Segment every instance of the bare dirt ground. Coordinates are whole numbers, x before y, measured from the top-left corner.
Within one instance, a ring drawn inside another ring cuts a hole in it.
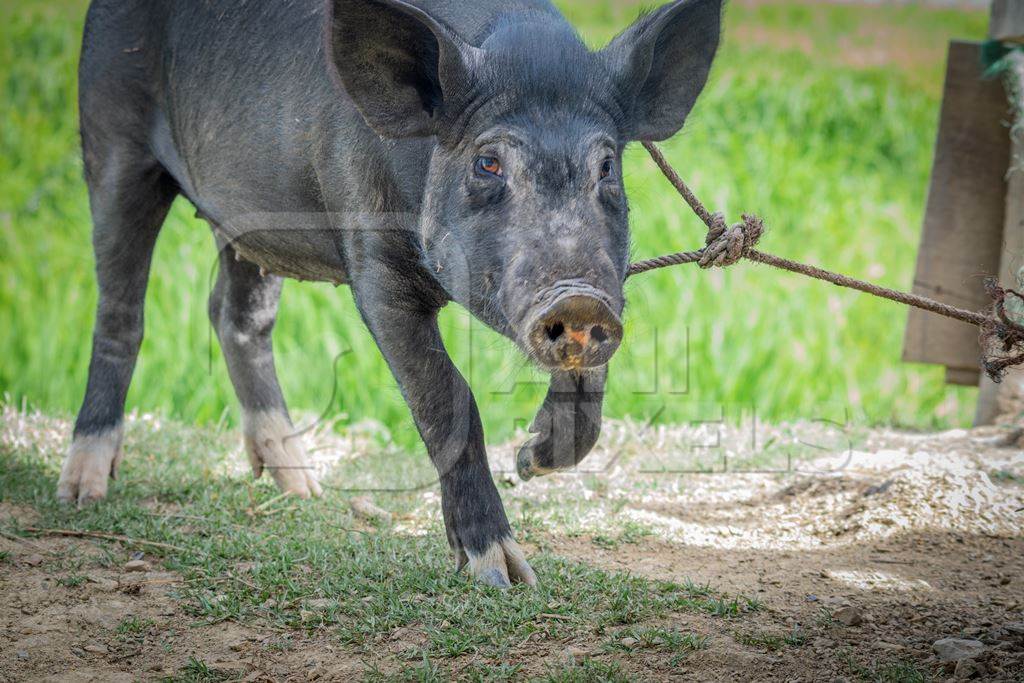
[[[837,436],[819,425],[760,429],[753,439],[749,429],[675,427],[657,429],[629,423],[616,425],[589,467],[601,469],[600,459],[612,463],[602,493],[607,514],[645,524],[654,533],[641,541],[605,551],[584,537],[563,542],[559,551],[585,557],[585,561],[658,579],[690,580],[761,599],[767,608],[745,621],[745,633],[790,631],[806,637],[805,647],[770,651],[727,639],[716,639],[693,659],[705,662],[697,677],[780,680],[823,680],[880,676],[867,664],[894,660],[914,662],[937,676],[1024,681],[1024,453],[1018,447],[1019,434],[999,427],[920,434],[875,429],[820,457],[794,461],[782,454],[743,461],[752,443],[822,445]],[[986,647],[978,657],[945,663],[935,641],[951,637],[979,641]],[[715,443],[715,457],[693,461],[682,455],[686,445]],[[710,464],[711,473],[671,475],[671,470],[699,469]],[[579,493],[586,495],[585,477],[578,477]],[[632,444],[623,458],[623,444]]]
[[[677,614],[654,624],[708,636],[705,644],[681,660],[626,636],[611,651],[591,641],[527,640],[509,654],[520,678],[544,675],[560,662],[592,656],[621,663],[628,678],[643,680],[1024,680],[1024,454],[1001,429],[919,434],[874,429],[851,446],[793,460],[784,445],[821,443],[830,437],[817,424],[762,428],[758,438],[774,445],[772,455],[743,459],[749,431],[715,426],[716,454],[693,461],[691,444],[708,442],[709,427],[660,427],[610,422],[598,451],[586,463],[592,470],[508,485],[504,495],[511,508],[534,503],[551,510],[525,547],[535,553],[541,543],[556,553],[592,565],[662,580],[689,581],[756,598],[759,607],[741,620],[725,621],[707,613]],[[0,680],[350,680],[366,675],[368,661],[329,635],[227,622],[198,626],[173,597],[178,576],[154,564],[132,572],[94,540],[55,537],[19,538],[5,535],[0,544]],[[402,661],[402,652],[426,638],[415,626],[381,632],[374,659]],[[417,533],[421,519],[437,514],[435,490],[414,495],[412,515],[404,515],[395,533]],[[37,515],[30,506],[2,504],[0,517],[31,527]],[[351,456],[340,442],[319,434],[321,459],[337,463]],[[54,562],[67,557],[80,558],[75,578],[53,573]],[[497,478],[512,481],[502,470],[513,450],[497,446],[494,459]],[[476,661],[468,654],[456,660],[453,672]],[[711,472],[679,474],[673,470],[702,468]]]

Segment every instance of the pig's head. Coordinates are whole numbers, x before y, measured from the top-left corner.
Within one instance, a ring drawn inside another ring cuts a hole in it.
[[[344,86],[368,124],[383,137],[434,137],[436,141],[425,183],[418,234],[425,264],[453,298],[489,325],[516,340],[533,359],[550,369],[578,369],[606,364],[622,339],[623,286],[629,259],[627,203],[622,182],[622,150],[629,141],[667,139],[681,128],[705,82],[719,41],[722,0],[677,0],[645,15],[600,51],[589,51],[570,27],[548,12],[513,12],[498,20],[480,46],[470,45],[426,9],[398,0],[333,0],[332,55]],[[469,1],[463,10],[468,25],[480,22],[479,10]]]

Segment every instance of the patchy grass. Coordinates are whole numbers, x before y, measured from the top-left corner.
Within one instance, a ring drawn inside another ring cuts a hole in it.
[[[544,683],[628,683],[632,680],[615,662],[607,663],[591,659],[586,659],[579,663],[575,663],[553,671],[541,679]]]
[[[313,451],[336,453],[345,468],[329,468],[322,500],[300,501],[281,496],[267,478],[251,480],[234,430],[210,430],[146,416],[132,416],[126,423],[124,463],[106,501],[78,511],[57,505],[53,491],[68,438],[69,421],[0,405],[0,550],[1,618],[12,624],[0,658],[0,675],[28,666],[35,674],[66,669],[82,661],[130,672],[145,661],[150,679],[199,680],[212,676],[301,670],[326,679],[513,680],[663,679],[677,674],[708,681],[728,674],[788,678],[845,677],[887,681],[912,676],[910,666],[889,660],[889,642],[908,642],[906,654],[921,671],[937,674],[926,654],[935,637],[932,625],[905,620],[904,592],[864,590],[857,600],[877,623],[892,623],[882,641],[854,628],[837,628],[823,598],[855,590],[807,567],[863,567],[862,544],[837,543],[825,551],[722,548],[696,534],[692,540],[648,535],[641,502],[680,495],[676,508],[651,505],[668,521],[674,513],[697,531],[720,527],[731,510],[755,518],[801,492],[781,477],[774,485],[744,476],[734,484],[760,491],[754,504],[738,501],[732,509],[712,494],[687,504],[688,488],[713,486],[705,477],[642,479],[627,459],[617,475],[633,481],[601,492],[579,486],[587,476],[543,480],[505,493],[512,524],[541,580],[540,587],[495,591],[454,572],[440,520],[436,485],[410,491],[376,491],[373,502],[393,513],[390,523],[374,524],[355,517],[347,487],[346,435],[319,434]],[[1017,621],[1005,607],[984,606],[989,598],[1001,600],[1006,588],[980,578],[965,555],[993,554],[992,565],[1017,585],[1015,540],[1002,537],[973,538],[957,529],[937,555],[957,561],[957,565],[928,564],[929,576],[962,577],[967,587],[918,593],[921,615],[950,614],[960,625]],[[911,583],[916,560],[897,544],[878,543],[880,552]],[[366,481],[391,475],[392,463],[355,456]],[[978,590],[980,609],[950,612],[949,605],[964,590]],[[120,542],[64,535],[75,530],[121,536]],[[766,526],[763,520],[756,527],[729,526],[730,535],[752,537]],[[125,562],[145,558],[154,571],[128,572]],[[994,458],[982,460],[985,471],[1010,465]],[[607,497],[627,497],[634,507],[619,507]],[[817,638],[835,642],[824,653]],[[46,640],[31,634],[42,625]],[[394,454],[403,464],[415,456]],[[922,547],[912,536],[906,546]]]
[[[682,134],[664,148],[706,202],[734,217],[741,211],[759,211],[768,221],[765,249],[899,287],[909,288],[935,133],[944,44],[949,37],[983,37],[985,13],[930,9],[916,3],[861,6],[827,3],[740,1],[729,4],[722,52],[709,86]],[[613,362],[606,414],[648,416],[660,411],[665,422],[726,420],[753,413],[770,420],[812,419],[933,426],[964,424],[971,418],[972,390],[945,387],[942,370],[901,363],[903,310],[893,304],[743,264],[723,273],[677,268],[629,280],[626,342]],[[57,6],[17,0],[4,4],[0,38],[0,253],[0,315],[11,324],[0,325],[0,389],[52,411],[76,410],[84,389],[95,300],[88,207],[78,150],[75,72],[85,0],[62,0]],[[147,331],[127,405],[204,424],[236,421],[236,403],[205,312],[215,255],[208,230],[180,200],[171,213],[157,247],[147,299]],[[373,418],[386,425],[385,437],[411,449],[417,440],[401,397],[344,289],[288,282],[274,342],[285,394],[294,408],[336,416],[347,425]],[[475,389],[490,440],[500,441],[531,419],[544,390],[544,380],[510,346],[451,306],[441,318],[447,345]],[[640,148],[626,154],[626,177],[632,202],[634,250],[638,257],[698,245],[704,233]],[[642,2],[564,0],[560,3],[592,44],[600,44],[634,17]],[[878,64],[853,58],[895,50],[890,61]]]
[[[150,619],[141,619],[135,616],[131,616],[126,618],[119,623],[115,631],[116,635],[124,639],[133,639],[143,634],[153,626],[154,622]]]
[[[644,650],[664,653],[671,656],[669,662],[670,666],[676,666],[691,653],[706,648],[708,644],[709,636],[690,632],[683,632],[674,628],[633,626],[616,632],[603,646],[604,652],[615,653],[631,652]]]
[[[873,683],[924,683],[932,679],[925,673],[915,664],[900,660],[885,662],[876,662],[866,665],[857,662],[847,652],[841,657],[846,661],[850,674],[863,681],[869,681]]]
[[[192,657],[186,666],[182,668],[177,675],[163,679],[167,683],[217,683],[223,681],[227,681],[232,679],[232,675],[228,672],[221,671],[215,668],[212,668],[200,659]]]
[[[86,581],[86,577],[79,575],[69,575],[67,576],[59,577],[56,581],[58,585],[71,588],[82,585]]]
[[[370,665],[395,657],[409,663],[398,673],[401,680],[439,680],[468,657],[496,663],[476,672],[476,680],[504,680],[517,672],[501,666],[530,643],[636,641],[628,650],[655,650],[675,657],[702,648],[706,637],[650,624],[679,614],[708,615],[733,620],[759,608],[756,600],[724,594],[707,584],[648,580],[625,573],[602,570],[540,547],[530,559],[541,580],[539,588],[516,586],[506,592],[483,586],[454,570],[438,518],[423,520],[425,535],[402,533],[391,527],[375,528],[355,519],[347,503],[349,495],[329,489],[322,500],[298,501],[280,496],[268,482],[217,473],[225,451],[222,435],[166,422],[158,426],[131,421],[125,445],[132,453],[108,500],[78,511],[57,504],[52,491],[62,453],[47,439],[20,447],[0,441],[0,502],[34,507],[34,528],[97,531],[124,536],[139,542],[104,544],[107,553],[67,559],[73,565],[121,566],[136,548],[182,579],[172,587],[176,605],[198,625],[233,623],[256,626],[282,634],[275,646],[290,649],[293,636],[328,637]],[[584,680],[616,675],[614,666],[596,661],[551,672],[551,680]],[[142,641],[154,622],[128,615],[113,629],[116,640],[129,643]],[[217,680],[218,671],[195,657],[172,680]],[[2,519],[0,529],[7,536],[33,536],[13,519]],[[86,578],[77,572],[57,580],[64,587],[79,586]],[[381,652],[381,638],[399,641],[394,652]],[[642,538],[639,529],[627,525],[619,537]],[[10,410],[7,419],[21,419]]]
[[[990,477],[995,481],[1001,483],[1020,484],[1024,484],[1024,477],[1008,471],[1006,470],[995,470],[990,473]]]
[[[615,535],[601,533],[593,536],[591,540],[593,544],[599,547],[607,549],[613,549],[625,544],[629,545],[639,543],[642,539],[652,536],[652,530],[638,523],[627,520],[619,525]]]
[[[736,641],[744,645],[764,649],[770,652],[779,651],[786,647],[801,647],[806,641],[806,634],[795,627],[792,631],[782,634],[764,631],[738,632],[733,635]]]

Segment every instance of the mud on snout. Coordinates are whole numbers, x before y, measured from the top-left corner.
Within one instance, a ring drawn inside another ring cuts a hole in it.
[[[528,355],[547,370],[576,370],[599,367],[607,364],[621,343],[623,331],[620,315],[623,307],[621,291],[615,298],[603,289],[582,281],[570,280],[559,282],[540,291],[526,308],[519,326],[518,341]]]

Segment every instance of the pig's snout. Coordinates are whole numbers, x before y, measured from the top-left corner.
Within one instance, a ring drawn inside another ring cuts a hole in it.
[[[528,326],[527,342],[532,355],[542,364],[550,368],[573,369],[596,367],[607,363],[619,346],[623,331],[620,319],[604,300],[586,294],[570,293],[562,296],[534,315]]]

